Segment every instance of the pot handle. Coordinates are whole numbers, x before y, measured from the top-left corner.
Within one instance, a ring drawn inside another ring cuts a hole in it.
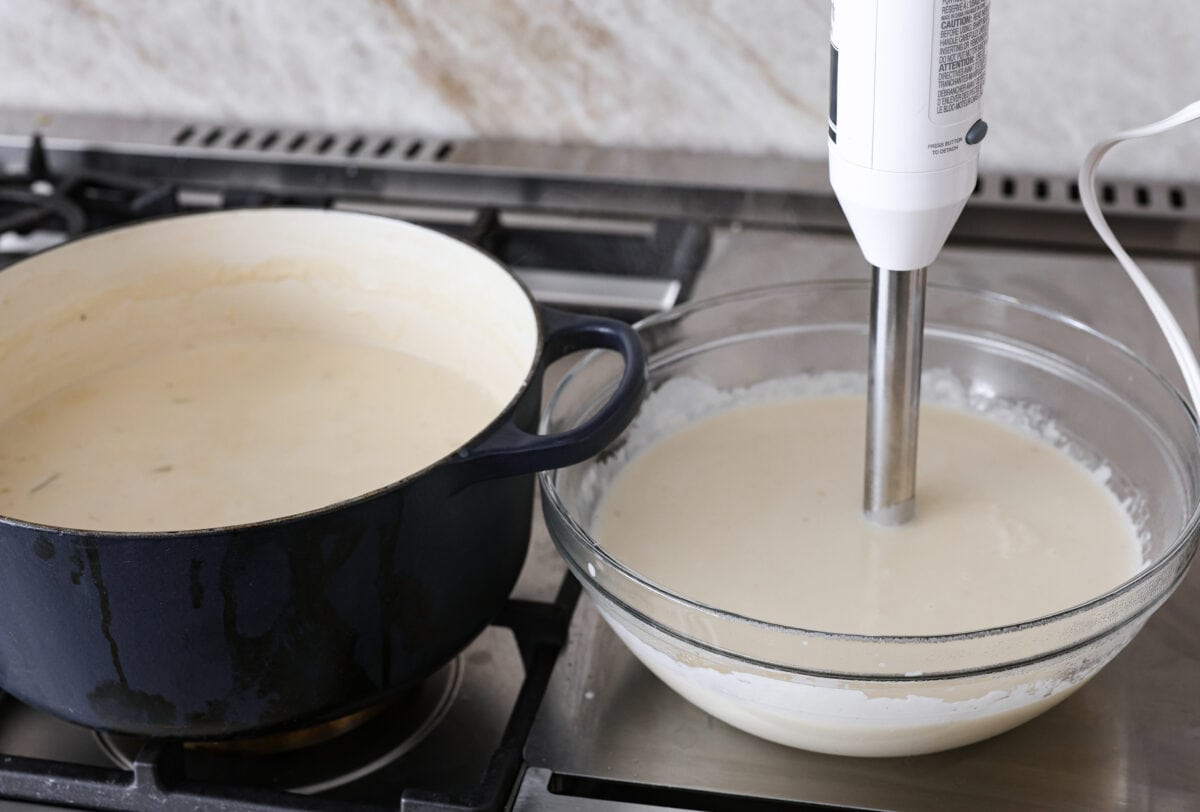
[[[645,353],[639,336],[628,324],[614,319],[572,313],[542,306],[540,312],[544,333],[543,366],[536,374],[542,374],[549,363],[576,351],[588,349],[606,349],[620,353],[625,367],[609,400],[582,424],[563,432],[549,435],[531,434],[518,427],[512,418],[474,446],[461,450],[453,467],[461,486],[483,480],[531,473],[576,464],[598,453],[618,436],[632,420],[640,405],[646,384]]]

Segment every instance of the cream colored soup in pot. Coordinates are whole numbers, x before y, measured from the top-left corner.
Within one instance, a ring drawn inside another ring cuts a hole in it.
[[[649,579],[687,598],[748,617],[812,630],[873,635],[926,635],[978,630],[1034,619],[1095,598],[1130,578],[1141,565],[1140,549],[1131,520],[1094,474],[1053,446],[975,415],[936,406],[922,407],[918,464],[918,518],[901,528],[878,528],[861,517],[865,404],[861,396],[799,398],[738,408],[702,420],[653,444],[618,473],[599,506],[593,530],[598,542],[618,560]]]
[[[160,531],[218,527],[271,519],[315,509],[386,486],[439,460],[486,427],[506,405],[459,373],[406,353],[310,333],[280,332],[215,339],[167,350],[95,374],[56,391],[0,425],[0,515],[67,528],[119,531]]]

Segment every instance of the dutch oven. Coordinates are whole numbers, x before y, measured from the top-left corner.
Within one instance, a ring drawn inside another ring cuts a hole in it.
[[[539,308],[516,278],[492,258],[457,240],[401,221],[367,215],[299,209],[263,209],[170,217],[86,237],[22,260],[0,273],[0,420],[6,421],[62,384],[169,346],[200,342],[241,330],[300,330],[418,354],[489,386],[505,405],[449,455],[377,488],[303,511],[217,527],[95,530],[0,516],[0,687],[22,701],[89,728],[157,737],[220,738],[316,723],[381,702],[435,671],[479,633],[504,603],[525,560],[535,471],[572,465],[598,452],[624,429],[641,401],[644,359],[637,335],[621,322]],[[536,436],[541,374],[550,360],[588,347],[617,351],[625,371],[581,426],[550,436]]]

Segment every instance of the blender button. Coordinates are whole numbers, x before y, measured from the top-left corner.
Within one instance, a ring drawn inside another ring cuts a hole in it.
[[[981,142],[986,135],[988,130],[988,126],[986,122],[981,119],[978,120],[969,128],[964,137],[965,143],[969,145],[975,145]]]

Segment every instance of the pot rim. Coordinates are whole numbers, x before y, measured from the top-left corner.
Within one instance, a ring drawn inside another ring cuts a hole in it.
[[[930,635],[870,635],[809,629],[771,622],[729,611],[677,594],[621,563],[596,542],[564,506],[555,483],[556,469],[538,473],[543,500],[596,557],[622,577],[672,603],[700,613],[782,635],[798,635],[838,642],[929,645],[1009,634],[1055,623],[1087,612],[1129,593],[1171,565],[1200,532],[1200,498],[1195,499],[1187,518],[1170,547],[1156,561],[1101,595],[1054,613],[1018,623],[961,632]],[[1200,449],[1200,424],[1194,411],[1173,384],[1123,344],[1066,314],[1004,294],[959,286],[930,283],[929,289],[1013,307],[1079,331],[1103,342],[1150,375],[1180,407],[1191,428],[1196,449]],[[640,320],[633,326],[639,332],[696,312],[738,302],[758,300],[797,291],[820,290],[867,290],[870,280],[820,279],[751,288],[690,302]],[[552,393],[539,421],[539,431],[546,431],[560,396],[577,374],[596,357],[591,352],[569,370]],[[607,599],[635,617],[643,615],[582,574],[582,567],[555,537],[555,543],[589,590],[600,589]],[[651,618],[645,618],[655,629],[714,652],[713,646]],[[1166,596],[1186,573],[1186,567],[1160,598]],[[721,649],[723,655],[746,661],[746,656]],[[652,354],[647,360],[647,370],[651,372],[658,366]],[[1140,616],[1151,603],[1139,606],[1131,617]],[[1129,618],[1123,618],[1104,633],[1123,626]],[[878,680],[886,675],[873,675]]]
[[[535,323],[536,341],[533,354],[519,389],[487,425],[445,455],[400,479],[361,494],[302,512],[251,522],[186,530],[135,531],[93,530],[49,525],[0,515],[0,526],[12,526],[36,532],[85,537],[101,541],[153,541],[157,543],[277,527],[307,521],[366,503],[407,485],[438,467],[456,458],[467,448],[492,433],[508,418],[535,378],[543,357],[545,333],[541,309],[527,285],[502,261],[488,252],[457,237],[408,221],[379,214],[302,206],[269,206],[256,208],[228,209],[200,212],[174,212],[147,217],[136,222],[111,225],[36,251],[0,269],[2,273],[61,250],[98,239],[110,238],[115,234],[159,226],[166,222],[180,219],[270,217],[298,214],[303,217],[319,216],[385,222],[401,231],[416,231],[456,244],[478,255],[513,281],[528,303]]]

